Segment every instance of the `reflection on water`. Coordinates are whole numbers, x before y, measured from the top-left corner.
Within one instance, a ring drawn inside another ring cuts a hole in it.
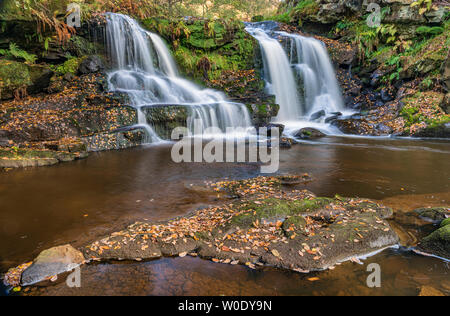
[[[186,184],[206,180],[221,180],[225,178],[245,178],[259,175],[260,168],[256,165],[244,164],[176,164],[170,161],[170,146],[162,145],[115,152],[93,154],[85,160],[43,168],[0,172],[0,271],[32,259],[43,249],[67,243],[79,246],[140,219],[161,220],[184,214],[193,208],[214,202],[214,197],[186,189]],[[419,206],[450,205],[450,143],[443,141],[427,141],[360,138],[335,138],[329,137],[316,142],[304,142],[281,152],[280,173],[310,173],[316,181],[304,186],[319,195],[326,196],[340,195],[365,197],[384,201],[397,209],[411,209]],[[182,274],[184,270],[176,268],[181,259],[161,261],[143,265],[131,265],[86,267],[85,271],[100,278],[101,270],[106,275],[129,269],[144,273],[148,267],[170,268]],[[260,278],[259,284],[275,292],[274,281],[269,282],[272,274],[283,278],[280,293],[303,294],[288,289],[295,286],[295,282],[283,277],[284,272],[276,271],[255,272]],[[231,269],[238,271],[248,271],[241,267],[218,267],[201,268],[196,273],[213,270],[212,274],[223,274]],[[423,261],[440,264],[434,259],[413,256],[407,259],[418,266]],[[403,254],[378,255],[384,261],[390,256],[403,261]],[[323,274],[338,277],[338,273],[326,272]],[[216,269],[225,269],[223,273],[218,273]],[[232,285],[234,291],[240,285]],[[242,289],[240,293],[245,294],[247,290]],[[414,294],[411,287],[408,293]],[[118,294],[122,289],[116,288]]]

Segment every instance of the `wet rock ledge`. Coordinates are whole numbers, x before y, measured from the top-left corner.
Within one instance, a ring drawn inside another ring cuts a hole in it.
[[[125,229],[79,249],[86,261],[125,260],[149,260],[169,256],[198,256],[218,263],[231,264],[244,264],[251,268],[267,265],[304,273],[332,268],[341,262],[398,244],[398,238],[385,219],[392,216],[392,210],[369,200],[353,198],[321,198],[308,191],[295,190],[292,184],[306,182],[309,176],[284,176],[282,177],[263,177],[240,181],[222,182],[205,185],[208,190],[225,198],[225,203],[195,211],[188,215],[164,222],[138,222]],[[33,283],[27,270],[32,269],[35,283],[53,277],[52,273],[43,268],[39,274],[39,267],[46,267],[35,261],[23,274],[26,278],[27,284]],[[20,277],[11,275],[23,272],[12,269],[6,279],[19,281]],[[77,263],[81,262],[77,254]]]

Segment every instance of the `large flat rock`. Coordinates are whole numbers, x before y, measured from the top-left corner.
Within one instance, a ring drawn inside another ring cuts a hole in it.
[[[23,272],[21,282],[22,286],[26,286],[45,281],[55,276],[72,270],[84,263],[85,259],[82,253],[74,248],[70,245],[65,245],[63,246],[55,247],[44,251],[34,260],[32,265]]]
[[[337,197],[333,198],[320,198],[308,191],[292,190],[292,186],[283,186],[281,177],[275,178],[262,177],[243,181],[218,183],[209,188],[218,193],[223,192],[232,199],[228,203],[199,210],[188,215],[164,222],[138,222],[123,230],[91,244],[83,249],[86,258],[98,260],[124,259],[131,260],[148,260],[166,256],[197,256],[217,262],[246,265],[253,268],[266,265],[302,272],[317,271],[330,268],[339,263],[357,257],[364,256],[397,244],[399,239],[385,219],[392,216],[392,210],[369,200]]]

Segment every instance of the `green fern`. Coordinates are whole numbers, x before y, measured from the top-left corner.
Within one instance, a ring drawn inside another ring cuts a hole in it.
[[[25,60],[25,62],[29,64],[33,64],[35,63],[37,59],[36,55],[27,53],[27,52],[21,49],[14,43],[10,43],[9,49],[8,50],[4,49],[0,49],[0,55],[4,55],[3,56],[17,59],[21,59]]]

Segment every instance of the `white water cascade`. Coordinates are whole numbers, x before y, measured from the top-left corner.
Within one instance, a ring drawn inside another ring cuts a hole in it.
[[[133,19],[125,15],[111,13],[106,15],[107,20],[106,33],[108,51],[112,62],[116,69],[109,74],[109,86],[112,91],[126,92],[131,97],[132,105],[136,108],[138,115],[138,127],[146,129],[149,136],[148,142],[157,142],[161,140],[148,123],[143,108],[154,106],[170,106],[179,105],[186,106],[190,111],[190,116],[186,123],[191,132],[196,131],[203,131],[207,128],[215,127],[224,132],[230,127],[242,127],[246,128],[251,126],[251,120],[247,108],[242,104],[229,102],[221,92],[209,89],[201,89],[191,82],[179,77],[177,67],[169,51],[161,38],[157,35],[145,30]]]
[[[279,115],[273,120],[286,125],[286,132],[298,130],[304,127],[314,127],[331,134],[340,132],[325,123],[325,117],[345,112],[341,91],[332,65],[325,46],[322,42],[313,38],[304,37],[299,35],[276,31],[277,24],[273,22],[263,22],[261,23],[248,23],[246,28],[247,32],[257,39],[260,45],[263,59],[264,72],[268,93],[275,95],[280,108]],[[319,113],[318,117],[314,118],[310,116]]]

